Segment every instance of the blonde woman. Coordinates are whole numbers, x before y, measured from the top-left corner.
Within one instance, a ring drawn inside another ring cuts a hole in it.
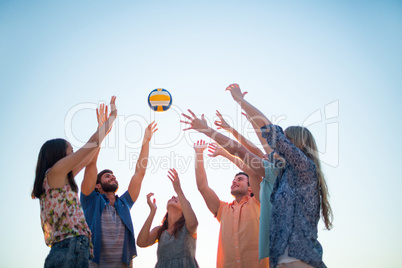
[[[284,133],[279,126],[274,125],[257,109],[244,99],[244,95],[237,84],[232,84],[225,89],[230,91],[233,98],[250,117],[261,129],[262,135],[267,141],[270,147],[285,159],[286,163],[281,176],[276,181],[271,197],[271,201],[273,205],[271,217],[270,232],[270,246],[269,255],[271,268],[280,267],[304,268],[313,267],[326,267],[322,259],[323,248],[317,239],[317,225],[321,215],[325,225],[328,230],[332,228],[332,211],[328,199],[328,191],[326,182],[322,172],[316,144],[313,136],[307,128],[297,126],[287,128]]]

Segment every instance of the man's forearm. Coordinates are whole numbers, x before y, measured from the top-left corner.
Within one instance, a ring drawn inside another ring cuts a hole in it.
[[[149,141],[145,141],[143,145],[138,159],[136,165],[135,173],[139,173],[138,172],[145,174],[145,173],[147,166],[149,155]]]

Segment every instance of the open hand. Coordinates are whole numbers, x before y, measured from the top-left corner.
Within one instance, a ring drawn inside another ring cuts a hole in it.
[[[112,96],[110,104],[112,112],[108,115],[108,106],[103,103],[102,102],[96,110],[97,119],[98,123],[98,129],[107,121],[112,114],[113,113],[115,117],[117,114],[116,106],[115,104],[116,96]],[[107,131],[108,134],[110,132],[113,124],[112,123]]]
[[[99,108],[96,109],[96,112],[98,124],[98,128],[100,128],[107,120],[109,116],[108,113],[108,106],[103,103],[101,103],[100,105],[99,103]]]
[[[239,85],[234,83],[234,84],[229,85],[226,89],[226,91],[230,91],[230,92],[232,96],[235,101],[239,101],[243,99],[244,97],[248,92],[246,92],[242,93],[240,89]]]
[[[112,96],[110,103],[111,111],[109,116],[117,116],[117,111],[115,103],[116,99],[116,96]]]
[[[154,197],[152,202],[151,200],[151,196],[155,195],[153,194],[155,193],[149,193],[148,195],[147,193],[146,199],[147,197],[147,202],[151,210],[152,211],[156,211],[157,207],[156,205],[156,201]]]
[[[157,127],[157,122],[156,124],[154,120],[153,122],[148,125],[145,131],[144,137],[144,141],[146,142],[150,141],[153,135],[153,134],[159,129],[155,127]]]
[[[194,145],[193,147],[196,153],[201,153],[207,148],[208,144],[203,140],[198,140]]]
[[[191,125],[187,128],[182,130],[184,130],[185,131],[191,129],[192,129],[196,130],[202,133],[207,130],[208,130],[208,125],[203,113],[200,120],[189,108],[188,111],[191,115],[192,116],[187,115],[183,113],[181,114],[188,120],[186,121],[181,120],[180,122],[183,123]]]
[[[219,118],[221,120],[217,120],[213,123],[217,126],[217,129],[223,129],[227,131],[230,131],[231,127],[223,118],[223,117],[218,110],[216,110],[216,114]]]
[[[222,147],[219,144],[215,143],[210,143],[208,146],[208,152],[211,154],[208,154],[208,156],[213,157],[220,156],[218,155],[224,156],[228,154],[228,152]]]
[[[177,194],[178,194],[182,191],[181,189],[180,180],[177,171],[173,168],[168,171],[168,177],[169,179],[172,183],[174,189]]]

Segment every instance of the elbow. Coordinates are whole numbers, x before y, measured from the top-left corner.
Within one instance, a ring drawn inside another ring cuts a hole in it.
[[[137,241],[137,246],[143,248],[147,247],[146,243],[142,242],[144,241],[138,240]]]
[[[187,228],[190,234],[192,234],[196,233],[198,226],[198,222],[196,218],[195,221],[188,226]]]
[[[200,184],[202,185],[198,184],[197,183],[197,188],[200,193],[205,192],[203,191],[207,188],[205,184]]]
[[[251,120],[253,120],[255,124],[259,129],[263,127],[271,124],[271,123],[264,115],[262,116],[256,117]]]

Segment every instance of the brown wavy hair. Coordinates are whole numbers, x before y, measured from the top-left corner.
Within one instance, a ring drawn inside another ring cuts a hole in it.
[[[321,216],[324,222],[326,229],[330,230],[333,226],[332,223],[333,219],[333,215],[331,207],[329,203],[329,196],[328,187],[323,173],[321,168],[321,164],[319,158],[317,146],[314,138],[311,132],[307,128],[299,126],[291,126],[285,129],[285,136],[297,147],[309,158],[313,161],[316,166],[316,170],[318,179],[318,187],[320,195],[320,204]]]
[[[184,214],[182,214],[182,215],[173,225],[173,235],[177,238],[178,233],[181,228],[185,225],[185,221]],[[163,231],[168,229],[168,212],[167,212],[164,217],[162,221],[162,225],[157,234],[157,240],[159,241],[161,235]]]

